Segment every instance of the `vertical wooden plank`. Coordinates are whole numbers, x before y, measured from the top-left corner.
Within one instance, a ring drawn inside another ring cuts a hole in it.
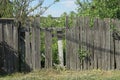
[[[32,69],[35,70],[35,52],[36,54],[35,47],[35,29],[36,28],[32,27],[32,44],[31,42],[32,48]]]
[[[74,50],[73,51],[74,55],[74,59],[75,65],[74,66],[74,70],[77,70],[77,59],[78,57],[77,56],[79,47],[79,43],[78,42],[79,36],[77,34],[79,33],[77,33],[79,28],[78,27],[77,25],[76,27],[77,18],[76,16],[76,19],[74,21]]]
[[[111,65],[110,57],[111,53],[110,55],[111,52],[110,47],[110,35],[111,37],[110,32],[110,19],[106,19],[105,21],[106,31],[105,30],[106,34],[106,38],[105,36],[106,42],[105,40],[106,44],[106,59],[107,57],[106,61],[106,65],[105,70],[110,70],[110,63]],[[113,57],[114,57],[114,56],[113,55]]]
[[[3,61],[4,59],[3,54],[4,56],[3,51],[3,43],[2,45],[3,40],[2,35],[3,37],[3,33],[2,29],[3,31],[2,26],[2,22],[0,22],[0,69],[4,68],[3,67]]]
[[[91,66],[90,64],[90,69],[94,69],[94,27],[93,25],[90,29],[90,34],[89,32],[90,36],[89,34],[90,41],[89,44],[90,44],[89,48],[90,46],[90,52],[89,50],[90,54],[90,59],[91,63],[90,61]],[[94,21],[94,20],[93,19],[93,21]]]
[[[80,17],[80,45],[79,43],[80,47],[79,50],[81,51],[83,47],[84,43],[83,37],[85,36],[83,35],[84,33],[83,29],[84,25],[84,17]],[[83,60],[84,62],[83,58],[80,58],[80,67],[82,71],[84,67]],[[80,57],[80,54],[79,55]]]
[[[76,54],[77,58],[77,65],[76,63],[77,70],[80,70],[80,60],[79,55],[80,43],[81,43],[80,40],[80,34],[81,36],[80,31],[80,20],[79,22],[80,18],[79,20],[80,17],[77,17],[76,26],[76,42],[77,40],[76,47],[77,49],[76,50],[77,56]]]
[[[8,61],[9,57],[8,52],[9,52],[7,48],[4,46],[9,44],[7,43],[8,41],[7,42],[8,38],[9,31],[8,30],[7,23],[5,23],[3,24],[4,30],[4,34],[3,32],[4,36],[4,43],[3,41],[4,47],[4,69],[7,73],[9,68],[8,65],[9,64]]]
[[[116,39],[115,40],[115,53],[116,65],[116,69],[119,70],[120,70],[120,60],[119,62],[120,58],[120,43],[119,34],[120,28],[119,27],[120,23],[119,20],[115,20],[116,33],[115,34]]]
[[[89,19],[88,26],[88,27],[87,31],[88,29],[87,33],[88,39],[87,37],[88,43],[87,41],[88,49],[88,62],[89,60],[88,65],[89,67],[87,68],[92,69],[94,69],[94,35],[95,37],[94,30],[94,25],[90,25],[93,24],[94,24],[94,19],[92,20],[93,19]]]
[[[76,34],[75,36],[76,33],[76,29],[75,31],[76,27],[72,27],[71,32],[71,51],[70,62],[70,66],[72,70],[76,70],[76,56],[77,52],[75,51],[77,51],[76,46],[76,42],[77,44],[76,39]]]
[[[70,43],[70,38],[69,40],[70,36],[70,31],[67,27],[66,29],[66,66],[69,70],[70,68],[70,47],[69,49]]]
[[[25,69],[26,71],[30,71],[31,70],[30,67],[30,58],[31,60],[30,55],[30,35],[29,31],[26,31],[25,34]],[[33,45],[34,45],[34,41],[33,40]],[[33,38],[33,37],[32,36],[32,38]],[[33,54],[34,54],[34,53],[33,52]],[[33,56],[34,58],[34,55]],[[34,65],[34,62],[33,63]],[[34,47],[34,46],[33,46],[33,47]]]
[[[70,43],[69,47],[70,53],[69,52],[70,56],[70,69],[73,69],[73,65],[72,67],[73,61],[73,57],[74,59],[73,52],[73,28],[70,28]],[[71,45],[71,46],[70,47],[70,45]]]
[[[90,41],[89,43],[90,39],[90,28],[89,23],[90,25],[90,20],[87,16],[85,20],[86,33],[86,54],[87,52],[86,59],[87,69],[90,69]]]
[[[30,57],[29,55],[30,61],[29,59],[30,63],[30,68],[32,69],[33,68],[33,64],[31,63],[33,63],[33,59],[32,54],[33,56],[32,51],[32,27],[30,27],[29,35],[30,37]]]
[[[68,16],[66,16],[66,32],[65,30],[66,34],[65,36],[66,38],[66,65],[67,69],[70,69],[70,52],[69,48],[70,38],[69,40],[70,36],[70,32],[69,34],[70,31],[68,27]]]
[[[36,60],[35,59],[36,65],[36,69],[40,69],[41,67],[41,60],[40,47],[40,29],[38,28],[36,28],[35,33],[35,40],[36,40],[35,44],[36,48],[36,53],[35,58]]]
[[[14,70],[15,72],[18,71],[19,66],[19,62],[18,55],[19,55],[18,50],[18,27],[13,24],[13,42],[14,54],[15,55],[14,58]]]
[[[13,42],[13,29],[12,22],[13,24],[12,20],[9,24],[8,22],[9,33],[8,37],[9,35],[8,42],[8,48],[9,46],[8,50],[9,48],[9,53],[7,53],[11,55],[9,57],[11,58],[8,60],[9,64],[9,69],[10,73],[14,72],[14,59],[15,55],[14,54],[14,50],[13,45],[14,47]]]
[[[109,69],[114,70],[115,68],[115,41],[113,37],[113,31],[114,30],[110,31],[110,58],[111,62],[110,60],[111,66],[110,64],[111,68]],[[110,20],[110,28],[113,29],[111,27],[113,26],[114,22],[113,20]]]
[[[13,56],[12,58],[13,54],[12,51],[13,53],[12,48],[13,45],[12,40],[13,42],[12,33],[12,25],[9,21],[9,23],[6,22],[4,28],[4,35],[5,33],[4,40],[5,40],[4,43],[5,49],[4,47],[5,53],[5,63],[4,63],[6,67],[4,68],[6,68],[6,72],[10,73],[13,72]]]
[[[99,46],[96,47],[98,60],[98,69],[102,69],[102,55],[103,57],[102,52],[104,53],[106,51],[102,50],[105,48],[102,48],[102,44],[104,47],[105,43],[104,44],[105,40],[105,39],[102,34],[103,30],[104,30],[103,27],[106,28],[104,26],[104,22],[100,19],[98,19],[98,27],[97,32],[98,30],[98,34],[97,37],[98,35],[98,40],[97,45]],[[105,34],[104,33],[104,35],[105,35]],[[102,39],[103,39],[103,40],[102,41]]]
[[[105,51],[106,45],[106,27],[103,21],[101,20],[99,20],[100,29],[101,35],[101,44],[100,49],[101,53],[100,51],[102,61],[100,62],[102,62],[101,65],[101,69],[105,70],[106,62],[105,58],[106,60],[106,49]]]
[[[97,48],[100,47],[98,45],[99,39],[98,26],[98,19],[95,19],[94,24],[94,69],[97,69],[98,67],[98,52]]]
[[[0,44],[2,41],[2,23],[0,21]]]
[[[87,54],[87,27],[88,29],[87,22],[87,18],[85,16],[83,20],[84,20],[83,28],[83,32],[82,37],[83,35],[82,40],[83,38],[83,44],[82,49],[83,53],[81,54],[85,54],[84,59],[84,70],[87,70],[88,69],[88,65]]]
[[[105,30],[105,49],[104,47],[105,51],[104,50],[105,54],[105,61],[104,70],[107,70],[108,66],[108,53],[109,55],[108,51],[109,52],[108,48],[109,46],[108,45],[109,39],[107,35],[108,31],[108,26],[107,28],[106,24],[104,24]],[[109,42],[109,44],[110,44],[110,43]]]
[[[45,67],[48,68],[52,68],[52,34],[50,30],[45,30]]]

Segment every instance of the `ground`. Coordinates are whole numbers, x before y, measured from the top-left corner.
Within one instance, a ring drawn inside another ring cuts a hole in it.
[[[120,80],[120,71],[114,70],[116,71],[107,71],[97,70],[81,71],[72,71],[64,70],[66,71],[56,70],[51,69],[49,70],[43,70],[35,71],[28,73],[24,74],[26,73],[15,73],[10,75],[0,76],[0,80]]]

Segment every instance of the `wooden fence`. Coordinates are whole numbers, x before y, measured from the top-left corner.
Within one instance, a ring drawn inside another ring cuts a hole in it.
[[[21,71],[29,71],[39,69],[41,68],[41,60],[40,47],[41,43],[40,36],[40,27],[39,29],[37,25],[26,24],[28,25],[24,27],[21,27],[20,25],[19,32],[19,52],[20,50],[19,55],[20,57],[19,58],[20,62],[19,60],[19,66],[20,64],[19,69]]]
[[[40,49],[41,43],[41,37],[40,33],[42,30],[45,34],[45,64],[45,68],[52,68],[52,33],[51,29],[40,29],[40,26],[39,28],[38,23],[34,22],[34,24],[30,24],[28,23],[25,27],[15,22],[14,19],[0,19],[0,73],[2,72],[13,73],[11,72],[22,71],[28,71],[41,69],[41,52],[40,54],[41,47]]]
[[[9,73],[18,71],[18,65],[19,67],[18,60],[18,31],[16,26],[15,28],[14,21],[13,19],[0,19],[0,72],[3,71],[7,72]]]
[[[90,20],[90,18],[84,17],[85,18],[82,17],[78,18],[77,18],[75,27],[70,28],[66,29],[66,65],[68,69],[79,70],[99,69],[107,70],[120,69],[120,36],[119,32],[120,28],[119,29],[120,24],[119,20],[113,20],[107,19],[103,20],[99,19]]]
[[[120,46],[119,48],[120,42],[119,43],[120,38],[119,33],[120,27],[119,29],[120,24],[119,20],[115,20],[105,19],[106,20],[97,19],[91,20],[90,18],[86,17],[81,17],[76,19],[76,22],[75,27],[71,27],[71,28],[66,27],[65,31],[66,35],[66,48],[65,65],[68,69],[77,70],[81,70],[98,69],[109,70],[120,69]],[[59,31],[59,29],[47,28],[43,29],[38,27],[37,23],[32,24],[28,24],[24,27],[15,25],[14,20],[15,19],[0,19],[0,71],[3,70],[6,72],[11,73],[17,71],[29,71],[39,69],[41,69],[41,55],[40,51],[41,49],[41,36],[40,34],[42,30],[45,34],[45,61],[45,68],[52,68],[53,64],[52,55],[52,37],[55,36],[52,31],[57,30]],[[69,21],[65,22],[68,23],[68,22]],[[60,36],[62,35],[57,35]]]

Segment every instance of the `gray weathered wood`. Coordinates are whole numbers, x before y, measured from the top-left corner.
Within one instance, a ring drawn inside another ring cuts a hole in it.
[[[70,32],[69,29],[66,29],[66,65],[67,69],[70,69],[70,50],[69,45],[70,47],[69,43],[70,45],[70,38],[69,40],[70,36]]]
[[[99,46],[98,41],[99,43],[99,35],[98,31],[99,33],[98,28],[98,19],[95,19],[94,26],[94,69],[97,69],[98,67],[98,50],[97,49]]]
[[[34,71],[35,69],[35,53],[36,55],[35,46],[35,29],[36,28],[32,27],[32,44],[31,42],[32,48],[32,67]]]
[[[70,29],[68,27],[68,16],[66,16],[66,25],[65,23],[66,27],[65,33],[66,43],[66,65],[67,69],[70,69],[70,57],[69,57],[70,55],[69,52],[70,54],[69,50],[70,52],[69,47],[69,41],[70,43],[69,36],[70,38],[69,33],[70,35],[69,31]]]
[[[119,40],[115,40],[115,53],[116,65],[116,69],[119,70],[120,70],[120,60],[119,62],[120,58],[120,41]],[[115,20],[115,26],[118,32],[119,31],[120,31],[119,25],[120,25],[119,21],[117,20]],[[119,34],[119,32],[116,33]]]
[[[29,67],[31,66],[30,58],[31,60],[30,53],[31,55],[30,48],[30,35],[29,31],[26,31],[25,34],[25,41],[24,39],[25,43],[25,67],[26,71],[31,71],[29,70],[33,67]],[[33,57],[34,57],[34,56],[33,55]]]
[[[113,38],[113,31],[110,31],[110,53],[111,53],[110,58],[111,60],[110,61],[111,65],[110,63],[110,69],[113,70],[115,69],[115,49],[114,51],[115,47],[115,40]],[[110,20],[110,25],[112,25],[114,24],[114,21],[112,20]],[[112,26],[110,26],[110,27],[111,27]]]
[[[35,63],[36,66],[36,69],[40,69],[41,67],[41,60],[40,47],[41,43],[40,40],[41,42],[40,37],[40,29],[38,28],[36,28],[35,33],[35,41],[36,39],[35,44],[36,48],[35,46],[36,50],[35,61],[36,65]]]
[[[80,49],[80,21],[79,23],[80,17],[77,17],[76,25],[77,27],[76,28],[76,32],[75,30],[76,34],[76,55],[77,59],[76,57],[77,61],[76,59],[77,63],[76,64],[77,70],[80,70],[80,63],[79,54],[78,50]]]
[[[45,68],[52,68],[52,35],[51,31],[47,30],[45,32]]]
[[[106,26],[105,24],[106,28],[106,54],[107,60],[106,58],[107,64],[107,65],[105,69],[106,70],[110,70],[110,69],[111,60],[110,62],[111,57],[110,59],[111,54],[111,50],[110,45],[111,44],[110,41],[110,35],[111,37],[110,32],[110,19],[106,19],[105,22]]]
[[[79,50],[81,51],[83,47],[84,42],[83,40],[84,34],[83,36],[84,32],[83,34],[84,21],[83,22],[84,18],[85,17],[80,17],[80,46]],[[83,60],[84,59],[80,58],[80,67],[82,71],[84,67],[83,64]],[[80,54],[79,55],[80,57]]]

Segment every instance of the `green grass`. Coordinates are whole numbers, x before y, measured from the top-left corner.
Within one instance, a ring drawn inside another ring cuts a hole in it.
[[[26,74],[22,73],[17,73],[9,75],[4,76],[0,76],[0,80],[120,80],[120,71],[105,71],[97,70],[81,71],[65,71],[49,70],[42,70],[38,71],[34,71]]]

